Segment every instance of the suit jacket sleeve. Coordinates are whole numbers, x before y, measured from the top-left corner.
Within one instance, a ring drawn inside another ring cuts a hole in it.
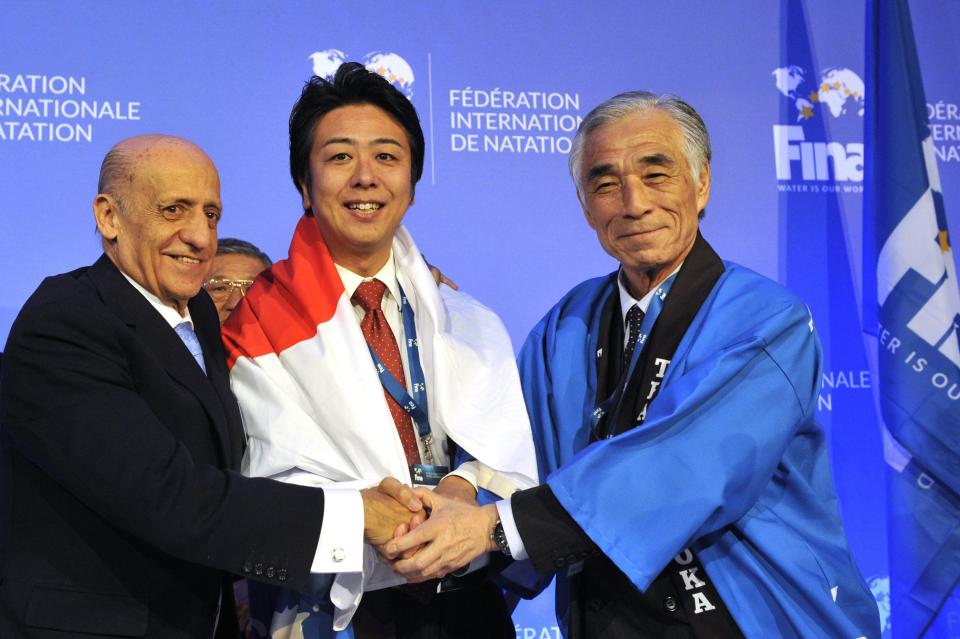
[[[543,574],[556,571],[572,563],[579,561],[596,552],[597,548],[583,530],[567,512],[556,498],[549,486],[542,485],[537,487],[515,493],[511,498],[511,504],[517,529],[529,557],[536,571]]]
[[[301,589],[305,588],[322,521],[323,499],[321,490],[282,484],[264,479],[249,479],[210,463],[199,463],[154,412],[143,396],[151,390],[139,387],[138,367],[159,365],[141,345],[137,348],[135,333],[104,308],[95,304],[55,302],[22,312],[8,340],[0,405],[3,424],[20,453],[112,525],[172,556],[211,567]],[[210,428],[205,422],[195,428]]]

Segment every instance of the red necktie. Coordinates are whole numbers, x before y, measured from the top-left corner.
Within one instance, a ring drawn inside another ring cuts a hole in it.
[[[375,279],[361,282],[350,301],[364,309],[365,314],[361,322],[361,330],[368,344],[403,388],[406,386],[402,362],[397,342],[381,308],[382,300],[386,287],[384,283]],[[413,431],[411,418],[384,387],[384,393],[409,465],[420,463],[420,457],[416,438]]]

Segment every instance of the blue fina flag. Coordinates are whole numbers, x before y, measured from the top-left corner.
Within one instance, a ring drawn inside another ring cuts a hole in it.
[[[864,257],[864,321],[867,332],[877,335],[880,407],[885,433],[885,455],[890,471],[888,481],[888,518],[892,631],[895,639],[913,639],[925,636],[960,579],[960,295],[947,227],[943,200],[907,0],[869,0],[866,42],[867,88],[865,123]]]
[[[862,184],[862,147],[858,142],[862,134],[863,84],[857,74],[863,70],[820,66],[811,19],[827,5],[813,1],[781,0],[781,66],[775,73],[781,95],[779,126],[774,126],[778,165],[780,254],[780,281],[806,301],[816,324],[824,352],[824,378],[816,418],[828,434],[834,462],[833,473],[847,537],[858,566],[876,597],[884,602],[887,592],[886,536],[876,530],[886,508],[885,481],[878,411],[869,379],[856,388],[840,383],[841,376],[870,370],[870,360],[863,336],[849,242],[843,205],[859,207]],[[827,55],[832,62],[837,60],[833,45]]]

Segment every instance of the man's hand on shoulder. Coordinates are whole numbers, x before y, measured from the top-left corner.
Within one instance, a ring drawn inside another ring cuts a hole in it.
[[[442,284],[445,284],[455,290],[459,290],[458,285],[443,274],[439,268],[427,261],[426,256],[421,253],[421,256],[426,264],[438,287]]]

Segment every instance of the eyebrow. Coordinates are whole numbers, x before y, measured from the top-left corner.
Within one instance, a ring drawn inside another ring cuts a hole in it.
[[[650,154],[639,159],[638,164],[646,164],[659,165],[671,167],[676,164],[675,160],[666,154],[660,153]]]
[[[156,200],[156,204],[161,207],[176,204],[191,206],[198,204],[203,207],[214,206],[219,209],[222,209],[222,202],[210,200],[204,201],[200,198],[196,198],[180,195],[173,193],[161,193]]]
[[[609,163],[595,165],[590,168],[585,177],[585,182],[588,183],[601,176],[611,173],[613,169],[613,165]]]
[[[321,146],[321,148],[331,145],[338,144],[345,144],[356,145],[358,141],[354,138],[346,137],[336,137],[326,140]],[[391,138],[377,138],[371,141],[371,145],[388,144],[400,147],[403,145],[398,140]]]
[[[656,165],[669,167],[673,167],[676,163],[672,157],[663,153],[655,153],[641,157],[637,160],[637,164],[644,165]],[[598,177],[612,173],[614,169],[612,163],[605,163],[593,166],[588,171],[585,178],[585,182],[589,183]]]

